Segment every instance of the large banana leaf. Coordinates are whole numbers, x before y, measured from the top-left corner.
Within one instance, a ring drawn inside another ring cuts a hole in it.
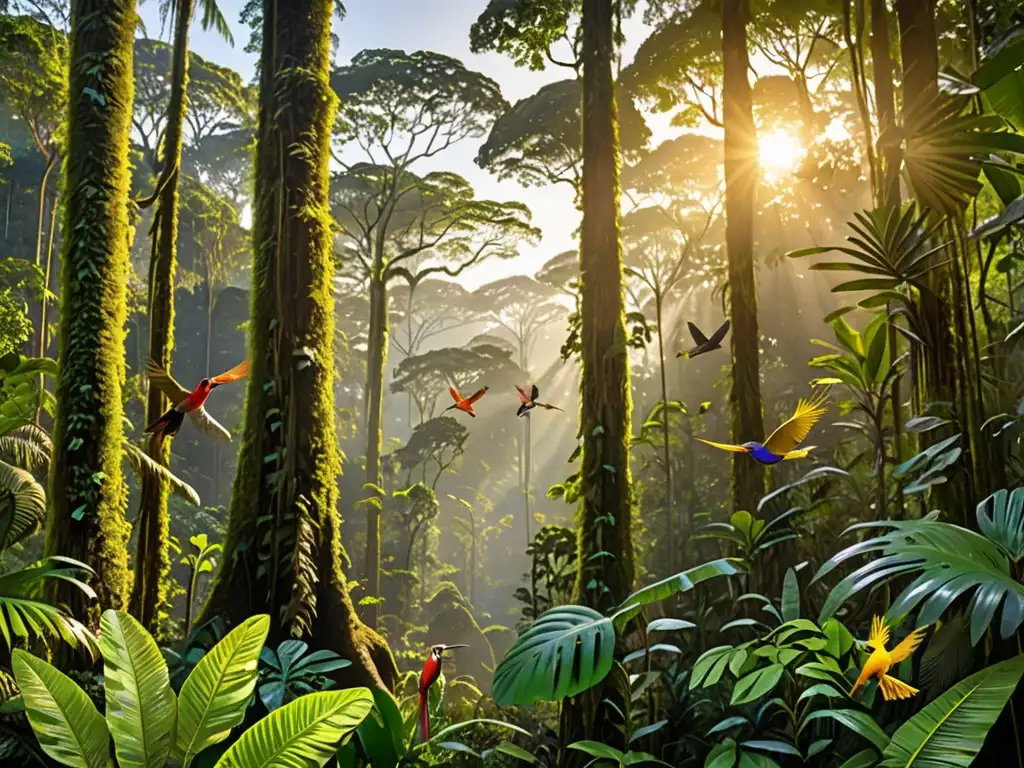
[[[107,610],[101,616],[99,648],[104,659],[104,670],[107,723],[115,744],[115,751],[120,768],[163,768],[174,744],[177,715],[176,697],[170,686],[167,666],[155,641],[136,619],[123,611]]]
[[[612,616],[612,620],[617,628],[621,629],[647,605],[693,589],[696,585],[714,577],[734,575],[744,572],[742,560],[734,558],[723,558],[705,563],[674,575],[636,591],[621,603]]]
[[[39,598],[40,587],[45,579],[53,578],[68,582],[79,588],[91,599],[95,599],[96,593],[80,579],[83,574],[92,574],[92,570],[85,564],[70,558],[54,556],[21,569],[0,576],[0,634],[9,647],[13,637],[25,640],[44,637],[50,635],[59,638],[74,648],[82,648],[94,659],[96,655],[96,641],[92,631],[59,608],[48,603]]]
[[[43,488],[28,471],[0,461],[0,551],[5,550],[13,544],[30,535],[36,531],[46,516],[46,496]]]
[[[966,768],[972,765],[985,740],[986,736],[1015,690],[1024,671],[1024,654],[986,668],[958,683],[903,724],[893,735],[883,754],[882,768]]]
[[[375,712],[364,720],[358,729],[358,737],[373,768],[395,768],[406,751],[404,736],[404,724],[401,712],[394,700],[388,692],[378,689],[373,689],[372,693],[375,703]]]
[[[270,627],[269,617],[265,615],[252,616],[235,628],[209,651],[199,662],[184,683],[179,693],[177,737],[173,755],[183,768],[188,768],[197,755],[209,746],[222,741],[230,735],[231,730],[242,722],[258,678],[258,659]]]
[[[245,732],[224,754],[216,764],[216,768],[268,768],[282,766],[293,768],[320,768],[335,755],[342,740],[362,723],[375,702],[368,688],[355,688],[337,691],[326,691],[304,695],[271,713]]]
[[[13,670],[25,704],[25,711],[42,749],[49,757],[72,768],[111,768],[113,764],[110,753],[110,736],[103,718],[85,692],[64,674],[46,662],[20,649],[15,649],[12,656]]]
[[[976,516],[981,533],[1003,549],[1007,556],[1015,562],[1020,561],[1024,555],[1024,488],[1015,488],[1011,493],[1003,488],[983,501],[976,507]]]
[[[892,603],[887,615],[890,620],[903,616],[924,602],[916,620],[918,626],[931,625],[961,594],[973,590],[974,594],[966,610],[970,620],[972,645],[976,645],[990,625],[1001,603],[1000,635],[1004,638],[1012,636],[1024,620],[1024,587],[1012,577],[1008,558],[997,544],[974,532],[937,520],[933,513],[921,520],[868,523],[853,526],[849,530],[868,528],[890,528],[887,532],[842,550],[823,565],[813,581],[819,580],[848,558],[877,551],[882,555],[849,574],[833,588],[822,608],[818,623],[824,622],[852,595],[868,587],[886,582],[893,578],[915,572],[919,574]]]
[[[554,701],[573,696],[598,684],[611,670],[614,659],[615,632],[612,620],[587,607],[574,605],[564,605],[545,611],[518,639],[495,670],[493,688],[495,701],[501,706],[526,706],[538,701]]]

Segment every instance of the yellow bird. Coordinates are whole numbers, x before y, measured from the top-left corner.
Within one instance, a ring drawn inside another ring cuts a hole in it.
[[[753,441],[739,445],[718,443],[697,438],[701,442],[724,451],[747,453],[761,464],[771,465],[784,461],[807,457],[813,446],[797,450],[797,446],[806,438],[812,428],[828,410],[826,402],[829,388],[825,387],[808,399],[800,398],[793,416],[774,431],[763,445]]]
[[[885,648],[890,636],[890,631],[881,617],[875,616],[872,622],[872,628],[868,643],[872,651],[860,675],[850,692],[850,697],[871,678],[876,678],[884,699],[888,701],[908,698],[918,693],[917,689],[887,674],[890,668],[908,658],[917,648],[924,638],[927,627],[917,628],[889,652]]]

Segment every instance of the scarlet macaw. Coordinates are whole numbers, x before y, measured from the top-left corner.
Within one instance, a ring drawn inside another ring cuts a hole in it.
[[[463,398],[454,387],[449,387],[449,391],[455,403],[444,410],[446,411],[456,409],[463,411],[475,418],[476,415],[471,406],[488,392],[489,387],[485,386],[467,398]]]
[[[190,417],[194,425],[213,437],[224,442],[231,442],[230,433],[206,412],[204,405],[211,392],[219,385],[236,381],[248,376],[250,363],[246,360],[223,374],[210,378],[203,378],[194,390],[190,392],[182,387],[170,374],[154,361],[150,359],[147,369],[147,376],[152,384],[167,396],[175,405],[145,429],[145,433],[149,433],[171,437],[175,436],[180,428],[186,415]]]
[[[421,734],[424,742],[429,741],[429,716],[428,707],[429,689],[440,677],[442,665],[442,659],[444,652],[451,649],[469,647],[465,644],[457,644],[455,645],[435,645],[431,647],[427,659],[421,672],[418,690]]]
[[[689,331],[695,345],[691,350],[677,352],[676,358],[683,357],[691,358],[721,348],[721,343],[729,329],[730,325],[730,321],[726,320],[723,325],[718,328],[709,340],[698,327],[690,322],[687,323]]]
[[[876,678],[884,699],[888,701],[908,698],[918,693],[918,690],[887,674],[891,667],[909,657],[921,643],[928,627],[922,627],[915,630],[890,651],[886,650],[885,646],[889,639],[890,631],[881,617],[875,616],[872,622],[872,628],[868,643],[872,651],[860,675],[850,692],[850,697],[871,678]]]
[[[808,400],[801,398],[798,403],[793,416],[777,428],[769,437],[763,445],[753,440],[741,445],[723,444],[697,438],[701,442],[725,451],[747,453],[761,464],[772,465],[785,460],[805,458],[814,446],[796,450],[797,446],[806,438],[812,428],[828,410],[825,400],[829,389],[825,388]]]
[[[517,412],[517,416],[529,415],[529,412],[536,407],[540,407],[549,410],[563,410],[555,406],[537,401],[539,394],[539,388],[534,384],[529,395],[520,385],[515,385],[520,397],[521,404]]]

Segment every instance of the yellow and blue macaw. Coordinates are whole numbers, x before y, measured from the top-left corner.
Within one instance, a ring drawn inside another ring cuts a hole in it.
[[[797,450],[797,446],[806,438],[812,428],[828,410],[826,402],[828,391],[827,386],[809,399],[800,398],[793,416],[777,428],[768,438],[764,444],[752,441],[739,445],[718,443],[697,438],[701,442],[724,451],[747,453],[760,463],[766,465],[773,465],[785,460],[792,460],[806,457],[814,446]]]

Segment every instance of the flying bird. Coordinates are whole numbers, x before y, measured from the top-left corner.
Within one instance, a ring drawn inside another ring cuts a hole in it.
[[[246,360],[223,374],[209,378],[203,378],[192,392],[182,387],[161,365],[151,359],[147,366],[147,377],[151,384],[155,386],[172,401],[175,405],[146,428],[144,432],[158,436],[172,437],[176,435],[187,415],[196,427],[222,442],[231,442],[230,433],[206,412],[204,405],[213,389],[223,384],[240,380],[248,376],[250,363]]]
[[[797,450],[797,446],[806,438],[812,428],[828,410],[826,402],[829,389],[827,386],[809,399],[800,398],[793,416],[777,428],[768,438],[764,444],[753,441],[739,445],[718,443],[697,438],[701,442],[722,450],[749,454],[758,462],[765,465],[771,465],[784,461],[807,457],[813,446]]]
[[[676,358],[683,357],[691,358],[721,348],[721,344],[730,327],[730,321],[726,320],[715,332],[709,340],[696,325],[691,322],[687,323],[689,331],[695,345],[691,350],[677,352]]]
[[[471,406],[488,392],[489,387],[485,386],[477,391],[468,398],[463,398],[454,387],[449,387],[449,391],[455,403],[444,410],[446,411],[456,409],[460,410],[475,418],[476,415]]]
[[[868,646],[872,651],[850,693],[850,697],[871,678],[876,678],[884,699],[888,701],[908,698],[918,693],[917,689],[887,674],[892,667],[909,657],[921,643],[928,627],[917,628],[890,651],[885,648],[890,636],[890,631],[881,617],[874,616]]]
[[[517,412],[517,416],[529,415],[529,412],[536,407],[540,407],[549,410],[563,410],[555,406],[537,401],[539,394],[539,388],[534,384],[529,395],[520,385],[515,385],[520,397],[521,404]]]
[[[442,666],[442,659],[444,652],[451,649],[469,647],[465,644],[458,644],[454,645],[435,645],[431,647],[427,659],[421,672],[418,689],[419,699],[420,726],[423,742],[429,741],[429,722],[428,701],[430,688],[440,677]]]

